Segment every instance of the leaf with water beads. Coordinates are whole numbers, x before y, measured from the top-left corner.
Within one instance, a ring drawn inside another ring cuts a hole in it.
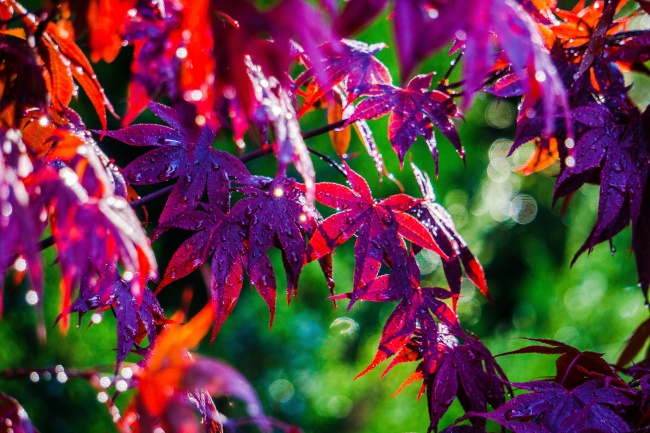
[[[600,195],[597,221],[588,238],[575,255],[574,260],[585,250],[591,251],[595,245],[611,238],[629,224],[630,220],[636,224],[642,209],[642,198],[650,167],[650,150],[644,145],[640,145],[648,134],[643,115],[636,108],[617,101],[610,101],[611,108],[603,104],[593,103],[571,110],[570,115],[578,124],[578,138],[574,147],[569,149],[556,185],[555,199],[574,191],[594,176],[600,177]]]
[[[628,424],[620,415],[635,403],[634,395],[630,390],[616,387],[603,378],[592,379],[573,389],[568,389],[560,384],[542,381],[534,381],[523,383],[512,383],[517,388],[527,390],[531,392],[518,395],[492,412],[486,413],[469,412],[464,418],[481,418],[491,420],[515,432],[532,432],[587,431],[616,432],[633,431],[633,426]]]
[[[14,433],[38,433],[38,430],[34,427],[25,410],[19,403],[17,400],[10,396],[0,392],[0,423],[8,428],[6,431],[11,431]]]
[[[443,268],[452,293],[456,294],[455,300],[460,293],[463,267],[466,275],[487,298],[491,299],[488,290],[487,283],[482,265],[478,261],[456,229],[450,214],[439,204],[435,202],[435,196],[431,182],[428,176],[411,163],[414,174],[424,198],[423,202],[419,203],[410,211],[424,226],[431,234],[434,240],[441,249],[450,259],[442,262]]]
[[[102,311],[112,307],[117,323],[117,347],[116,374],[121,364],[130,352],[134,352],[144,355],[151,349],[160,329],[166,322],[162,309],[155,296],[149,289],[145,288],[142,294],[142,299],[138,300],[133,294],[129,281],[137,276],[130,275],[128,281],[121,277],[114,267],[107,266],[105,271],[100,277],[98,281],[91,280],[82,281],[78,298],[71,304],[70,309],[59,316],[58,321],[63,315],[77,312],[81,321],[81,316],[90,310]],[[150,345],[146,351],[137,346],[147,336]]]
[[[320,47],[327,56],[318,60],[321,64],[315,65],[304,72],[296,78],[295,85],[301,86],[310,80],[315,78],[317,70],[322,69],[327,78],[326,83],[319,83],[317,91],[309,94],[297,116],[300,117],[318,100],[338,85],[343,85],[348,96],[348,102],[352,102],[372,86],[376,84],[392,84],[392,78],[389,71],[383,63],[376,59],[375,54],[387,46],[382,43],[369,45],[363,42],[343,39],[343,51],[329,43]],[[309,59],[305,59],[308,63],[313,63]]]
[[[358,104],[350,118],[349,123],[362,119],[378,118],[390,113],[388,127],[388,137],[402,164],[406,153],[419,135],[424,137],[436,163],[437,171],[438,156],[437,143],[435,138],[433,126],[437,127],[454,146],[461,157],[464,158],[464,151],[461,145],[459,136],[450,118],[460,117],[454,102],[450,96],[437,90],[427,90],[431,84],[433,74],[415,76],[404,90],[389,84],[376,84],[372,86],[365,92],[370,97]]]
[[[149,124],[132,125],[117,131],[107,131],[106,135],[131,145],[157,147],[132,161],[125,169],[125,177],[134,185],[148,185],[179,178],[169,196],[160,218],[163,222],[181,213],[194,209],[206,191],[209,203],[225,212],[229,209],[230,197],[230,183],[234,178],[240,182],[247,180],[250,175],[243,163],[233,155],[211,148],[216,133],[210,126],[193,124],[189,126],[185,124],[179,112],[157,103],[150,103],[150,109],[171,127]]]
[[[335,183],[320,183],[316,185],[316,201],[341,211],[329,217],[319,225],[310,240],[307,252],[307,261],[312,261],[331,253],[340,245],[358,233],[355,249],[355,267],[353,288],[356,289],[374,280],[378,274],[385,252],[389,257],[393,248],[402,248],[403,239],[436,252],[446,261],[447,256],[439,247],[424,226],[407,212],[422,201],[403,194],[395,195],[383,200],[374,200],[366,181],[344,163],[351,189]],[[393,231],[395,236],[389,236]]]
[[[210,293],[215,312],[215,334],[231,312],[240,295],[245,270],[270,310],[272,323],[275,310],[277,284],[274,271],[267,253],[268,248],[274,246],[281,249],[284,267],[287,278],[287,300],[296,294],[299,275],[305,262],[305,241],[303,233],[309,232],[304,196],[291,179],[275,179],[263,190],[253,186],[246,186],[239,189],[247,196],[236,203],[227,215],[212,205],[204,204],[205,211],[198,210],[175,216],[166,222],[166,228],[175,227],[198,232],[187,239],[173,255],[159,288],[187,275],[213,256]]]

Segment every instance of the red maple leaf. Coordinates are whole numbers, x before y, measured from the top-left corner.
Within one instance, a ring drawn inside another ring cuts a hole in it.
[[[287,300],[296,295],[298,279],[305,261],[305,243],[304,234],[309,230],[307,224],[308,216],[304,209],[304,197],[293,181],[286,179],[276,179],[268,184],[264,190],[249,186],[241,189],[247,196],[236,203],[227,215],[214,206],[205,205],[206,212],[201,211],[185,212],[167,221],[167,226],[199,231],[184,242],[174,254],[159,288],[187,275],[213,256],[210,293],[215,310],[215,335],[233,309],[241,291],[245,271],[270,309],[272,322],[275,310],[276,290],[277,286],[272,265],[267,253],[268,248],[275,246],[281,248],[284,266],[287,277]]]
[[[321,223],[310,239],[307,252],[308,262],[332,253],[336,248],[357,233],[357,240],[355,244],[355,268],[353,286],[356,289],[374,280],[377,276],[385,253],[390,257],[396,249],[402,248],[402,238],[438,253],[444,260],[448,259],[447,255],[441,250],[425,227],[407,212],[422,201],[403,194],[395,195],[383,200],[374,200],[365,180],[344,163],[351,189],[335,183],[317,183],[315,199],[326,206],[341,210]]]

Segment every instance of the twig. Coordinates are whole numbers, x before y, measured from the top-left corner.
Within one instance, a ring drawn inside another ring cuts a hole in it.
[[[317,156],[326,162],[334,168],[345,177],[347,178],[347,174],[345,169],[339,164],[326,155],[312,148],[308,147],[307,146],[307,150],[311,153]]]
[[[303,139],[307,139],[312,138],[316,136],[321,135],[332,130],[339,128],[345,125],[348,119],[344,119],[339,121],[338,121],[313,130],[302,133]]]

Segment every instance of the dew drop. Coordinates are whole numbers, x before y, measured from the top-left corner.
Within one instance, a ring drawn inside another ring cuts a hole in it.
[[[574,167],[575,165],[575,159],[571,156],[570,156],[565,159],[565,163],[567,167]]]

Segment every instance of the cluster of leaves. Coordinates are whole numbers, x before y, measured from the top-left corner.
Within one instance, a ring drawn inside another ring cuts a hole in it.
[[[366,121],[389,115],[387,136],[401,163],[418,136],[423,136],[438,171],[437,129],[464,159],[464,151],[454,122],[479,90],[501,97],[522,97],[513,150],[532,139],[538,148],[523,171],[531,173],[560,160],[555,198],[570,195],[586,182],[600,183],[599,218],[579,254],[612,237],[632,222],[635,256],[644,292],[650,283],[650,182],[650,110],[635,106],[622,79],[624,69],[645,73],[650,51],[649,30],[626,30],[631,17],[648,12],[646,2],[626,16],[619,13],[624,1],[581,1],[569,12],[552,0],[526,1],[350,0],[340,11],[336,2],[322,1],[318,7],[304,0],[281,0],[270,8],[258,7],[253,1],[119,0],[59,1],[35,14],[12,0],[0,2],[0,129],[0,273],[11,267],[29,273],[37,300],[43,299],[39,249],[55,244],[62,273],[60,319],[66,328],[69,314],[113,310],[118,324],[117,369],[131,351],[144,357],[132,386],[139,390],[120,429],[152,432],[159,425],[170,431],[199,431],[191,412],[199,411],[204,431],[219,431],[221,426],[209,393],[228,392],[259,408],[251,391],[210,382],[221,374],[236,382],[240,377],[215,361],[192,358],[184,349],[196,344],[212,323],[214,337],[237,303],[246,274],[268,306],[273,322],[278,284],[268,252],[272,246],[280,250],[287,282],[287,302],[296,295],[303,266],[318,259],[334,299],[397,303],[384,328],[377,354],[363,374],[390,358],[386,372],[401,362],[418,362],[405,384],[422,380],[421,394],[426,393],[432,431],[456,397],[473,425],[450,427],[450,431],[484,431],[487,418],[516,431],[616,431],[646,427],[647,375],[640,367],[628,371],[636,381],[629,385],[595,354],[584,354],[559,343],[522,350],[561,354],[556,381],[512,384],[530,392],[506,401],[511,385],[486,347],[461,327],[456,310],[463,274],[489,298],[483,269],[457,231],[448,212],[437,202],[428,176],[413,166],[423,198],[400,194],[376,200],[366,181],[345,162],[340,165],[321,153],[346,179],[347,185],[317,181],[305,138],[330,131],[335,153],[345,154],[354,125],[380,174],[387,174]],[[209,307],[180,329],[167,319],[149,286],[159,278],[148,236],[132,208],[147,203],[132,187],[172,182],[155,194],[169,193],[165,207],[151,234],[153,240],[171,228],[192,232],[174,254],[156,291],[210,263]],[[114,111],[73,35],[87,30],[91,59],[112,61],[123,45],[134,45],[127,109],[121,130],[106,131],[106,115]],[[152,147],[121,170],[105,156],[70,104],[80,86],[89,97],[103,127],[97,132],[133,146]],[[385,46],[347,39],[390,7],[402,82],[396,86],[387,68],[374,55]],[[349,293],[334,295],[331,254],[356,235],[354,273]],[[424,248],[440,255],[449,288],[422,287],[415,255]],[[450,43],[453,66],[432,89],[434,73],[412,76],[421,61]],[[299,119],[305,112],[326,105],[331,124],[312,133],[302,133]],[[249,172],[244,163],[270,152],[277,158],[278,174],[272,179]],[[130,123],[147,107],[167,125]],[[215,142],[234,141],[243,153],[239,156],[215,148]],[[463,81],[448,82],[457,61],[463,61]],[[334,210],[324,219],[314,203]],[[301,173],[300,181],[289,176],[291,164]],[[165,96],[167,106],[154,101]],[[39,239],[49,230],[52,238]]]

